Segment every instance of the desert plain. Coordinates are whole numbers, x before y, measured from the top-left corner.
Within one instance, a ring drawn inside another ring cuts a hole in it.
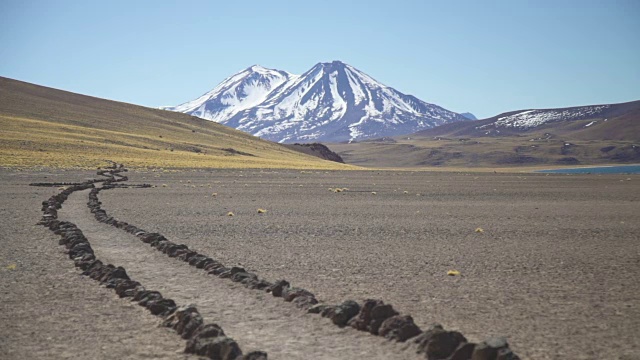
[[[129,184],[149,183],[157,187],[113,189],[99,193],[103,208],[114,217],[186,245],[228,265],[241,266],[272,282],[280,278],[314,293],[319,301],[334,305],[345,300],[382,299],[403,314],[409,314],[423,330],[436,322],[477,342],[493,336],[506,336],[513,351],[524,359],[640,359],[640,301],[640,180],[637,175],[561,175],[557,174],[397,171],[251,170],[247,169],[158,171],[135,169],[128,172]],[[95,171],[22,171],[7,169],[0,171],[0,254],[1,264],[0,359],[49,358],[197,358],[183,353],[184,341],[144,309],[79,274],[52,232],[39,225],[41,202],[61,190],[55,187],[29,187],[30,182],[82,181],[96,177]],[[59,219],[73,222],[85,233],[100,260],[125,267],[130,276],[182,304],[194,303],[207,321],[217,323],[246,350],[265,350],[271,359],[420,359],[410,343],[396,343],[352,329],[335,327],[328,319],[308,314],[273,296],[214,277],[158,252],[123,231],[96,221],[86,206],[88,191],[74,192],[59,211]],[[459,271],[459,276],[447,276],[449,270]]]

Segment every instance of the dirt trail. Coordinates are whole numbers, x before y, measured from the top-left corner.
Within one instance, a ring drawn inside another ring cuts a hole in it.
[[[71,194],[59,215],[60,219],[74,222],[88,238],[98,258],[105,262],[124,267],[132,278],[174,300],[179,304],[195,304],[207,323],[214,322],[220,324],[227,335],[236,340],[244,351],[259,350],[266,351],[271,359],[307,359],[311,356],[315,359],[420,359],[413,348],[348,328],[338,328],[327,319],[306,314],[280,298],[275,298],[268,293],[244,288],[242,285],[210,275],[183,262],[166,256],[143,243],[139,239],[120,230],[96,221],[87,207],[88,190]]]

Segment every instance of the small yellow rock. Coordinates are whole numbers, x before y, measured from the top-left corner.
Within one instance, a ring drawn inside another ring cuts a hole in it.
[[[168,187],[168,185],[166,184],[162,184],[162,187]]]
[[[227,216],[232,217],[234,216],[234,213],[232,212],[228,212]]]
[[[410,192],[406,191],[403,191],[404,194],[408,194]]]
[[[482,233],[485,231],[481,228],[479,227],[475,229],[475,232],[478,233]]]
[[[456,270],[449,270],[447,273],[447,275],[452,276],[459,276],[460,274],[460,272]]]
[[[212,197],[216,197],[218,194],[215,192],[211,194]]]
[[[377,192],[371,192],[372,195],[377,195]]]
[[[267,211],[267,210],[259,208],[258,210],[257,208],[257,212],[260,214],[266,213]]]

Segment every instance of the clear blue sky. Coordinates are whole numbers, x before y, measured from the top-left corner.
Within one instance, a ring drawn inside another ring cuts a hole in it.
[[[79,1],[55,1],[1,0],[0,5],[0,75],[75,92],[149,106],[174,105],[193,99],[214,87],[225,78],[253,64],[301,73],[320,61],[343,60],[378,80],[401,91],[458,112],[470,111],[483,118],[510,110],[640,100],[640,0],[518,0],[364,1],[334,0],[312,1],[247,0],[243,1]]]

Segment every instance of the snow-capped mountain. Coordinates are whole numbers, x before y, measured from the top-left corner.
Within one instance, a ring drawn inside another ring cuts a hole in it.
[[[450,122],[467,120],[463,116],[405,94],[382,84],[353,67],[338,61],[328,63],[319,63],[303,74],[298,76],[282,71],[253,66],[225,80],[213,90],[197,99],[175,107],[168,107],[163,109],[183,112],[224,124],[269,140],[281,142],[313,142],[318,141],[331,142],[350,141],[411,133]]]
[[[223,123],[234,116],[239,112],[261,104],[274,89],[295,77],[287,72],[269,69],[260,66],[254,65],[226,79],[211,91],[192,101],[173,107],[163,107],[161,109],[187,113],[198,117]]]

